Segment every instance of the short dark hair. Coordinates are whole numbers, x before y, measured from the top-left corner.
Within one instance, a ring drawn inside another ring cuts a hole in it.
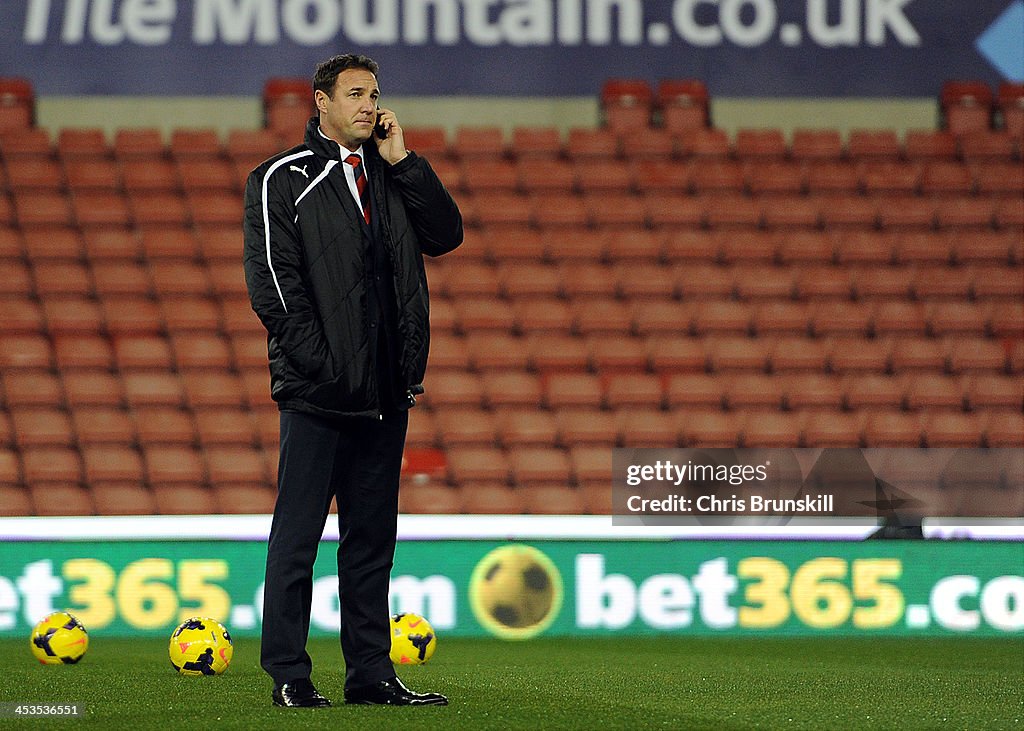
[[[313,78],[312,86],[314,91],[321,90],[332,98],[338,75],[343,71],[350,69],[365,69],[376,76],[380,66],[373,60],[365,55],[353,54],[344,54],[335,56],[317,65]]]

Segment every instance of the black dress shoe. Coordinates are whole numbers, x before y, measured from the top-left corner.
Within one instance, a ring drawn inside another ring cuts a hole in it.
[[[320,694],[309,679],[302,679],[283,684],[273,690],[272,697],[274,706],[312,708],[327,707],[331,706],[330,701]]]
[[[418,693],[408,689],[396,676],[370,685],[345,691],[345,704],[390,705],[409,706],[448,705],[448,699],[443,695],[436,693]]]

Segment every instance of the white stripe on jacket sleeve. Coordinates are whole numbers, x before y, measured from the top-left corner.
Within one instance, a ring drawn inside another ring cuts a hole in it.
[[[287,308],[277,276],[272,264],[271,253],[271,240],[268,198],[268,185],[271,175],[281,166],[293,160],[314,154],[310,149],[280,159],[271,165],[264,178],[262,186],[262,208],[265,231],[265,242],[267,261],[276,290],[286,313]]]

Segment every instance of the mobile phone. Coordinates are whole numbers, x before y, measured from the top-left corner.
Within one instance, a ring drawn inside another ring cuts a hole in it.
[[[386,139],[388,135],[388,131],[380,121],[381,117],[381,113],[378,113],[377,117],[377,121],[374,128],[374,131],[377,137],[381,139]]]

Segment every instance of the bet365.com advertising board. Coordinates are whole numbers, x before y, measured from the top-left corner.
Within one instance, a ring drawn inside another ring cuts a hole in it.
[[[525,639],[536,636],[633,634],[938,635],[1020,636],[1024,631],[1024,543],[992,541],[703,541],[543,540],[516,542],[488,540],[400,541],[392,581],[391,610],[423,613],[445,635]],[[70,609],[91,632],[117,636],[145,633],[165,635],[187,616],[201,615],[219,618],[238,636],[259,634],[265,545],[258,541],[25,541],[0,544],[0,636],[24,636],[38,619],[54,609]],[[312,635],[336,635],[339,619],[334,543],[324,542],[315,567],[311,630]]]

